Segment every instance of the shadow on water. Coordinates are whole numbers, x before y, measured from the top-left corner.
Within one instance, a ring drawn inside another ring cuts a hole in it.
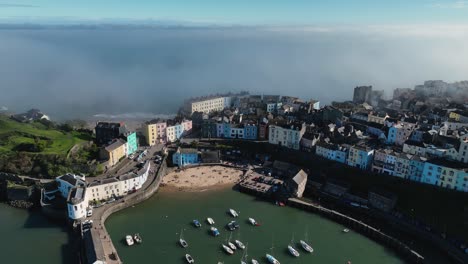
[[[67,239],[65,243],[61,245],[60,253],[61,255],[62,263],[79,264],[79,246],[80,240],[77,236],[73,234],[71,229],[67,227],[65,219],[57,219],[49,218],[42,213],[40,209],[33,209],[28,211],[27,217],[24,223],[23,227],[29,229],[43,229],[50,228],[59,229],[60,232],[65,232],[67,235]]]

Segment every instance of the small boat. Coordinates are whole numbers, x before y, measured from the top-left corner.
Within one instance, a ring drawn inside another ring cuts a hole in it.
[[[234,210],[233,209],[229,209],[229,213],[230,213],[232,217],[238,217],[238,213]]]
[[[239,240],[235,240],[235,244],[236,244],[238,248],[243,249],[245,249],[245,245],[240,241]]]
[[[239,224],[238,225],[236,221],[232,221],[227,224],[227,228],[231,231],[233,231],[241,226]]]
[[[135,242],[138,244],[141,244],[142,243],[142,239],[139,233],[134,234],[134,238],[133,236]]]
[[[222,245],[222,246],[225,252],[231,255],[234,254],[234,251],[229,247],[223,244]]]
[[[287,247],[289,252],[291,252],[289,253],[295,257],[299,257],[300,256],[299,252],[290,245],[288,245],[288,247]]]
[[[232,250],[236,250],[238,248],[233,244],[235,243],[229,242],[228,241],[228,245]]]
[[[186,241],[183,237],[183,229],[181,229],[180,237],[179,239],[179,243],[183,248],[187,248],[188,247],[188,243]]]
[[[248,218],[248,220],[251,224],[251,225],[255,226],[259,226],[259,225],[256,221],[256,220],[252,218]]]
[[[207,223],[211,225],[215,224],[215,221],[211,218],[209,218],[211,217],[207,218]]]
[[[211,227],[211,229],[210,229],[212,233],[213,237],[214,235],[215,237],[220,235],[220,233],[216,227]]]
[[[259,264],[259,262],[257,260],[253,259],[251,260],[251,264]]]
[[[300,240],[300,243],[303,249],[308,252],[311,253],[314,251],[312,247],[304,241],[302,240]]]
[[[193,263],[196,261],[190,256],[192,255],[186,254],[185,257],[188,263]]]
[[[266,253],[266,257],[268,261],[272,264],[280,264],[280,262],[271,255],[267,254]]]
[[[344,233],[349,233],[350,230],[346,228],[341,231]]]
[[[193,225],[198,228],[200,228],[202,226],[200,222],[199,221],[195,219],[194,221],[193,219]]]
[[[127,235],[125,238],[127,245],[130,246],[134,245],[134,241],[131,235]]]

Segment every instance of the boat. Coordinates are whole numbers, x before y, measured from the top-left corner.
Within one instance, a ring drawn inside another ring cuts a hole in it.
[[[181,230],[179,241],[179,243],[183,248],[187,248],[188,246],[188,244],[184,238],[183,240],[183,230]]]
[[[142,239],[139,233],[134,234],[134,238],[133,236],[135,242],[138,244],[141,244],[142,243]]]
[[[231,255],[234,254],[234,251],[229,247],[223,244],[222,245],[222,246],[225,252]]]
[[[346,228],[345,229],[344,228],[342,232],[345,233],[349,233],[350,230]]]
[[[232,233],[231,233],[227,242],[228,246],[233,250],[235,250],[238,248],[234,245],[235,244],[231,242]]]
[[[220,233],[216,227],[211,227],[211,229],[210,229],[212,233],[213,237],[214,235],[215,237],[220,235]]]
[[[235,221],[232,221],[227,224],[227,228],[231,231],[233,231],[241,226]]]
[[[234,210],[233,209],[229,209],[229,213],[230,213],[232,217],[238,217],[238,213]]]
[[[202,226],[200,222],[199,221],[195,219],[194,221],[193,219],[193,225],[198,228],[200,228]]]
[[[300,240],[300,243],[302,247],[306,252],[313,253],[314,249],[305,241],[308,241],[308,232],[306,229],[305,236],[305,240]]]
[[[192,257],[191,255],[187,254],[186,253],[185,257],[188,263],[194,263],[195,261]]]
[[[267,254],[266,253],[266,257],[268,261],[272,264],[280,264],[280,262],[271,255]]]
[[[303,249],[308,252],[311,253],[314,251],[312,247],[304,241],[302,240],[300,240],[300,243]]]
[[[259,262],[257,260],[253,259],[251,260],[251,264],[259,264]]]
[[[238,248],[243,249],[245,249],[245,245],[240,241],[239,240],[235,240],[235,244],[236,244]]]
[[[232,250],[236,250],[237,248],[232,242],[228,242],[228,245]]]
[[[288,247],[287,247],[289,252],[291,252],[289,253],[295,257],[299,257],[300,256],[299,252],[290,245],[288,245]]]
[[[259,226],[259,225],[256,221],[256,220],[252,218],[248,218],[248,220],[251,224],[251,225],[255,226]]]
[[[131,235],[127,235],[125,238],[127,245],[130,246],[134,245],[134,241]]]
[[[208,217],[207,219],[207,223],[211,225],[215,224],[215,222],[212,218]]]

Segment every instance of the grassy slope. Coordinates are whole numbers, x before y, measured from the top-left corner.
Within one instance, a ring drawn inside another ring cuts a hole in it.
[[[53,129],[47,129],[44,125],[39,123],[23,124],[10,119],[4,116],[0,116],[0,140],[3,141],[0,145],[0,152],[10,152],[16,146],[21,143],[34,143],[34,139],[31,137],[26,137],[20,134],[16,134],[13,132],[20,132],[29,134],[33,136],[44,137],[49,139],[53,142],[51,145],[46,147],[42,153],[43,154],[66,154],[75,144],[89,140],[85,135],[77,132],[73,132],[67,133]]]

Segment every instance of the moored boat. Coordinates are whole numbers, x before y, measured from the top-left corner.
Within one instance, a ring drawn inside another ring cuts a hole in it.
[[[302,240],[300,240],[300,243],[303,249],[308,252],[311,253],[314,251],[312,247],[304,241]]]
[[[232,250],[236,250],[238,248],[233,244],[235,243],[229,242],[228,241],[228,245]]]
[[[187,262],[190,263],[194,263],[195,261],[191,255],[187,254],[185,256]]]
[[[220,233],[216,227],[211,227],[211,231],[213,236],[219,236],[220,234]]]
[[[212,218],[208,217],[207,219],[207,223],[211,225],[215,224],[215,222]]]
[[[231,255],[234,254],[234,251],[229,247],[223,244],[222,245],[222,246],[225,252]]]
[[[290,245],[286,248],[288,248],[288,250],[292,256],[293,255],[294,257],[298,257],[300,256],[299,252]]]
[[[200,222],[199,221],[195,219],[194,221],[193,219],[193,225],[198,228],[200,228],[202,226]]]
[[[251,225],[255,226],[259,226],[259,225],[256,221],[256,220],[252,218],[248,218],[248,220],[251,224]]]
[[[130,246],[134,245],[134,241],[131,235],[127,235],[125,238],[127,245]]]
[[[342,232],[345,233],[349,233],[350,230],[347,228],[345,228],[345,230],[344,228]]]
[[[188,243],[186,241],[183,237],[183,229],[181,229],[180,237],[179,240],[179,244],[184,248],[188,247]]]
[[[134,238],[133,236],[135,242],[139,244],[143,243],[142,242],[142,239],[139,233],[134,234]]]
[[[272,264],[280,264],[280,262],[271,255],[267,254],[266,253],[266,257],[268,261]]]
[[[188,243],[184,239],[180,238],[179,240],[179,244],[184,248],[188,247]]]
[[[233,209],[229,209],[229,213],[230,213],[232,217],[238,217],[238,213]]]
[[[240,241],[239,240],[235,240],[235,244],[236,244],[238,248],[243,249],[245,249],[245,245]]]
[[[251,264],[259,264],[259,262],[257,260],[253,259],[251,260]]]

